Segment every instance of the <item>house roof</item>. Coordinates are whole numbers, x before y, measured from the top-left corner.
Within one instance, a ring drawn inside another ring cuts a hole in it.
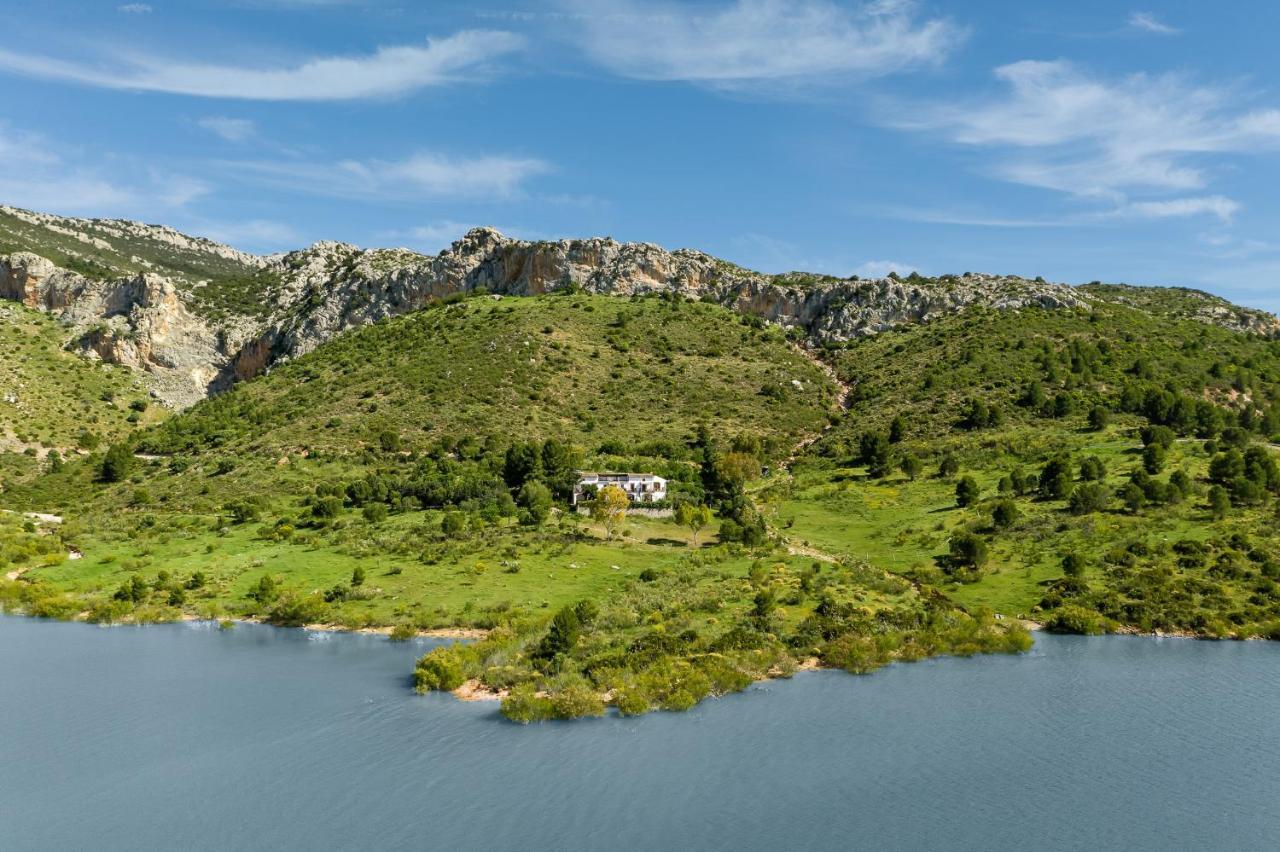
[[[593,477],[605,477],[635,479],[646,479],[668,481],[664,478],[653,473],[631,473],[611,472],[579,471],[579,478],[582,479]]]

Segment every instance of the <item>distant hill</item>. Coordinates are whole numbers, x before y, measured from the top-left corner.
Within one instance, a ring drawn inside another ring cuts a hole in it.
[[[948,317],[971,307],[1079,309],[1098,301],[1130,302],[1155,314],[1171,311],[1217,325],[1269,336],[1280,328],[1274,317],[1206,298],[1188,309],[1183,292],[1099,287],[1079,289],[1016,277],[975,274],[864,280],[797,273],[763,276],[693,250],[668,251],[651,244],[622,244],[606,238],[534,242],[509,239],[490,229],[476,229],[436,256],[400,249],[362,249],[342,243],[319,243],[299,251],[260,257],[162,227],[118,220],[83,220],[0,207],[0,295],[57,315],[68,328],[74,348],[107,361],[142,369],[159,399],[181,408],[285,359],[305,353],[349,329],[415,310],[450,295],[480,290],[501,295],[531,295],[568,290],[623,296],[670,292],[716,303],[797,330],[812,343],[839,343],[907,325]]]
[[[580,294],[526,298],[479,297],[447,303],[357,329],[228,392],[201,403],[146,436],[144,443],[151,452],[168,454],[214,449],[221,453],[261,452],[271,456],[303,450],[345,453],[377,445],[381,434],[391,431],[405,450],[421,449],[443,436],[557,437],[593,448],[610,442],[634,445],[687,440],[700,423],[730,434],[754,433],[784,448],[822,429],[837,397],[834,382],[778,330],[714,305],[653,297],[621,299]]]

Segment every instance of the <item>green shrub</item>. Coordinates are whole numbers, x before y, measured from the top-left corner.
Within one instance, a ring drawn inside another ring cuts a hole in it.
[[[1045,629],[1050,632],[1086,635],[1098,635],[1106,632],[1107,626],[1105,618],[1097,613],[1079,606],[1067,605],[1053,611],[1051,615],[1044,625]]]
[[[552,693],[549,697],[554,718],[563,719],[572,719],[590,716],[602,716],[606,708],[598,692],[585,683],[572,683]]]
[[[443,646],[434,649],[419,659],[415,668],[415,689],[422,694],[429,691],[451,691],[460,687],[465,681],[462,653],[456,646]]]
[[[266,619],[269,623],[281,626],[297,627],[326,622],[328,614],[328,608],[322,597],[311,595],[305,596],[289,596],[281,599],[269,612]]]
[[[417,635],[417,631],[412,624],[400,623],[393,628],[389,635],[390,641],[397,642],[403,642],[413,640]]]
[[[637,716],[649,712],[651,708],[651,698],[643,688],[638,686],[626,686],[620,688],[615,692],[614,701],[619,713],[624,716]],[[1280,633],[1280,626],[1276,630]]]
[[[504,717],[514,722],[525,724],[554,718],[554,710],[550,700],[537,694],[535,686],[529,682],[512,688],[502,700],[500,710]]]

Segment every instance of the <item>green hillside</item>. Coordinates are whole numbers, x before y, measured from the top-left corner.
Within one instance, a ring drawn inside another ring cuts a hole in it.
[[[896,644],[870,649],[831,645],[832,664],[871,668],[895,657],[1001,648],[1024,641],[865,565],[824,566],[773,547],[742,486],[829,425],[838,391],[824,371],[779,331],[712,305],[659,298],[626,300],[568,295],[526,299],[456,301],[357,331],[136,436],[10,493],[15,506],[59,512],[65,521],[42,537],[41,564],[0,589],[10,605],[31,613],[112,622],[198,616],[263,618],[281,624],[397,625],[401,630],[501,627],[461,666],[492,689],[541,682],[556,695],[581,697],[583,689],[627,689],[627,712],[683,705],[787,670],[880,612],[894,620]],[[652,471],[670,479],[672,502],[716,508],[693,527],[670,517],[631,517],[619,525],[568,512],[569,493],[580,467]],[[555,663],[541,652],[552,615],[575,611],[584,643],[565,648]],[[512,709],[512,714],[582,715],[599,701],[582,705]],[[633,644],[657,643],[631,664],[622,659]],[[50,559],[53,537],[77,560]]]
[[[775,524],[793,540],[836,556],[866,559],[909,578],[941,586],[954,600],[1040,621],[1065,630],[1131,629],[1222,636],[1280,635],[1280,539],[1274,530],[1276,496],[1280,491],[1275,434],[1280,431],[1280,342],[1105,302],[1091,311],[976,312],[855,343],[833,355],[841,374],[852,386],[850,412],[787,483],[767,485],[756,495]]]
[[[553,436],[594,449],[607,442],[629,445],[684,441],[700,423],[730,434],[747,432],[769,439],[777,451],[822,428],[835,394],[833,384],[779,332],[715,306],[654,298],[630,300],[580,295],[539,298],[478,298],[456,301],[354,331],[303,357],[278,367],[263,381],[248,383],[201,404],[142,441],[149,453],[173,453],[214,448],[276,455],[301,450],[348,452],[377,444],[390,432],[405,450],[420,449],[443,436]]]
[[[138,426],[163,418],[164,411],[151,404],[139,376],[126,368],[91,361],[65,350],[68,331],[48,316],[13,303],[0,303],[0,475],[11,477],[36,470],[50,450],[65,456],[122,438]]]
[[[1280,342],[1114,303],[1099,302],[1091,311],[1026,309],[1018,312],[977,309],[926,325],[915,325],[854,342],[830,354],[843,380],[851,385],[850,414],[839,437],[848,439],[867,429],[887,429],[894,418],[901,416],[910,435],[931,436],[952,432],[966,417],[965,404],[971,398],[997,409],[1002,423],[1040,422],[1049,411],[1057,419],[1084,416],[1095,405],[1119,409],[1125,388],[1159,388],[1237,413],[1246,408],[1265,421],[1257,429],[1280,433],[1280,412],[1273,412],[1280,395]]]

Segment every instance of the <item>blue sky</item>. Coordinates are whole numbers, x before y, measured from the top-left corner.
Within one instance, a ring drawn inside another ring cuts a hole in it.
[[[838,274],[992,271],[1074,282],[1100,280],[1197,286],[1255,306],[1280,310],[1280,59],[1271,42],[1280,28],[1280,5],[1271,3],[962,2],[721,0],[681,3],[584,0],[536,3],[297,0],[98,2],[0,0],[7,35],[0,47],[0,202],[66,214],[130,217],[169,224],[256,251],[275,251],[326,238],[437,251],[475,224],[530,238],[603,235],[700,249],[767,272],[803,269]]]

